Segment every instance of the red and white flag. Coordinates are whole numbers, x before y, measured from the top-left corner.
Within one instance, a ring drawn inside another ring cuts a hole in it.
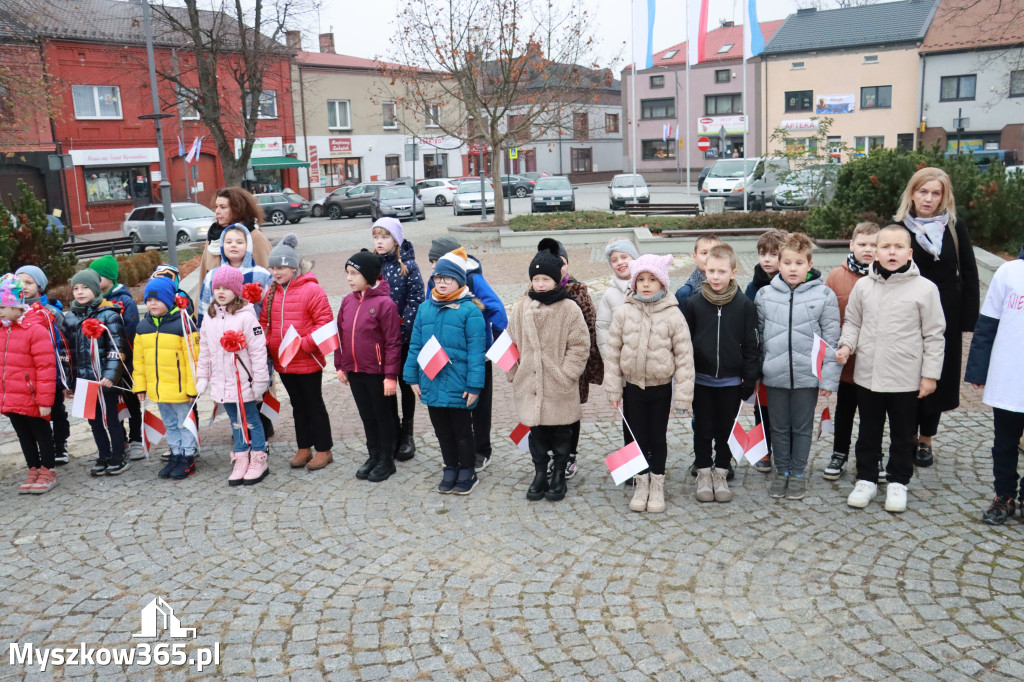
[[[506,329],[494,342],[486,353],[486,357],[508,373],[519,359],[519,353],[517,349]]]
[[[71,416],[88,419],[95,419],[98,399],[100,394],[100,385],[98,382],[77,378],[74,393],[74,399],[71,412]]]
[[[118,420],[122,421],[130,418],[130,413],[124,398],[119,396],[117,408],[118,408]]]
[[[188,414],[184,420],[181,426],[191,433],[196,440],[197,445],[202,443],[198,430],[194,409],[195,403],[193,403],[189,410]]]
[[[340,347],[340,342],[339,331],[336,320],[332,319],[331,321],[314,331],[311,336],[314,342],[325,357]]]
[[[433,380],[445,365],[449,363],[450,359],[436,338],[433,334],[420,351],[417,357],[418,363],[429,379]]]
[[[753,465],[768,454],[768,447],[764,432],[763,423],[756,425],[748,432],[742,428],[737,415],[728,443],[733,456],[738,460],[745,458]]]
[[[143,416],[143,443],[147,456],[152,447],[160,442],[166,434],[166,428],[161,418],[148,410],[145,410]]]
[[[614,483],[618,485],[649,467],[638,444],[634,441],[608,456],[604,461],[613,478]]]
[[[207,425],[211,426],[217,417],[220,416],[220,404],[214,402],[213,411]]]
[[[814,336],[811,357],[811,368],[817,378],[822,381],[822,369],[826,354],[826,350],[829,346],[821,337],[816,334]]]
[[[297,354],[301,347],[302,339],[293,325],[287,330],[279,348],[279,361],[283,367],[287,367]]]
[[[260,409],[261,414],[267,417],[271,422],[275,424],[278,422],[280,410],[280,403],[268,390],[263,397],[263,404]]]
[[[823,433],[834,433],[834,425],[830,413],[829,407],[825,406],[821,414],[817,438],[820,439]]]
[[[515,443],[522,452],[529,452],[529,441],[530,427],[520,423],[516,427],[510,435],[510,439]]]

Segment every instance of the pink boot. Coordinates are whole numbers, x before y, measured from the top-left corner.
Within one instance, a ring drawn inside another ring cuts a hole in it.
[[[231,453],[231,458],[233,462],[233,468],[228,480],[229,486],[235,487],[243,484],[245,475],[250,466],[250,458],[248,450],[240,452],[235,452]]]
[[[267,453],[264,451],[251,451],[249,459],[249,465],[244,477],[244,485],[252,485],[258,483],[264,479],[269,472],[267,464]]]

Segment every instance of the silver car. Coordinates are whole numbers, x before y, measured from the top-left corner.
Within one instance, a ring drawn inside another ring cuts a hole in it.
[[[482,197],[479,181],[461,181],[454,196],[453,207],[454,215],[459,216],[465,213],[480,213]],[[485,181],[485,191],[486,209],[489,213],[494,211],[495,201],[494,189],[490,181]]]
[[[612,210],[624,208],[627,203],[650,203],[649,189],[643,177],[638,174],[620,174],[614,176],[608,186],[609,190],[609,205]]]
[[[135,208],[126,218],[122,226],[122,234],[131,239],[135,253],[142,251],[148,246],[162,246],[167,244],[163,205],[151,204]],[[183,202],[171,204],[176,244],[180,246],[188,243],[205,241],[209,228],[215,220],[215,213],[209,208],[198,203]]]
[[[531,213],[547,211],[558,211],[562,210],[575,211],[575,191],[577,187],[572,185],[569,179],[564,176],[555,176],[551,177],[544,177],[537,180],[531,202]]]

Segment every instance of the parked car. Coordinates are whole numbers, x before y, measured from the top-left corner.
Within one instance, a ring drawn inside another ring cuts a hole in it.
[[[456,182],[448,178],[436,178],[421,181],[416,184],[416,189],[419,191],[421,199],[426,203],[430,203],[438,206],[445,206],[452,203],[457,186]]]
[[[749,204],[751,197],[763,195],[767,198],[772,196],[782,177],[789,172],[789,161],[785,159],[756,157],[758,158],[740,158],[720,159],[713,164],[700,190],[701,209],[704,210],[704,201],[710,197],[723,197],[727,208],[743,209],[745,193]]]
[[[344,194],[351,186],[343,186],[334,190],[327,195],[311,201],[311,215],[314,217],[322,217],[325,213],[323,205],[330,197]]]
[[[159,203],[134,208],[127,216],[122,225],[122,234],[132,240],[133,251],[138,252],[142,251],[148,246],[163,246],[167,244],[164,209]],[[176,245],[205,241],[209,228],[215,220],[215,213],[209,208],[201,204],[188,202],[179,202],[171,205]]]
[[[495,196],[493,187],[490,182],[486,182],[484,196],[481,196],[480,183],[476,182],[464,182],[460,183],[454,197],[453,206],[454,215],[459,216],[465,213],[479,213],[481,209],[481,201],[486,201],[486,208],[487,212],[493,212],[495,203]]]
[[[1007,166],[1005,170],[1008,179],[1016,174],[1024,176],[1024,165],[1016,165],[1014,166]]]
[[[575,191],[577,187],[572,185],[566,176],[554,176],[552,177],[543,177],[537,180],[531,202],[531,213],[546,211],[557,211],[562,210],[575,211]]]
[[[638,174],[620,174],[614,176],[608,186],[609,190],[609,204],[611,209],[625,208],[627,203],[650,203],[650,191],[643,177]]]
[[[425,220],[425,205],[421,199],[417,198],[413,188],[405,185],[378,187],[370,201],[370,216],[374,221],[384,216],[394,217],[400,219],[410,219],[413,215],[413,210],[415,205],[415,214],[418,219]]]
[[[838,172],[838,166],[831,164],[822,164],[808,167],[794,171],[786,175],[783,180],[775,189],[769,207],[778,210],[787,210],[808,209],[816,205],[826,203],[831,200],[835,193],[835,183]]]
[[[391,179],[389,182],[394,185],[403,185],[411,187],[415,185],[415,180],[411,177],[404,176]]]
[[[528,179],[518,175],[502,175],[501,180],[503,196],[508,196],[513,195],[520,198],[525,197],[533,193],[536,181]]]
[[[703,184],[709,173],[711,169],[711,166],[705,166],[701,171],[698,178],[697,187],[697,191],[700,192],[702,188]]]
[[[332,219],[338,219],[342,217],[354,217],[360,214],[370,215],[370,203],[377,188],[389,186],[388,182],[363,183],[347,188],[340,188],[334,192],[324,201],[323,212]]]
[[[266,193],[254,195],[262,208],[268,221],[276,225],[283,225],[286,221],[296,225],[302,218],[311,216],[311,209],[308,201],[300,195],[293,193],[277,192],[279,193]]]
[[[548,173],[532,171],[528,172],[519,173],[518,175],[529,180],[536,181],[543,177],[551,177]]]

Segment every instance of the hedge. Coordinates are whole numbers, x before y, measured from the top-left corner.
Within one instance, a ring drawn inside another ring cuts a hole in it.
[[[509,226],[513,231],[535,231],[612,228],[647,227],[654,235],[666,230],[684,229],[715,230],[735,228],[766,227],[800,232],[805,231],[804,223],[808,213],[800,211],[780,212],[770,211],[743,213],[733,212],[688,217],[682,216],[631,216],[603,211],[576,211],[578,212],[518,215],[510,219]]]

